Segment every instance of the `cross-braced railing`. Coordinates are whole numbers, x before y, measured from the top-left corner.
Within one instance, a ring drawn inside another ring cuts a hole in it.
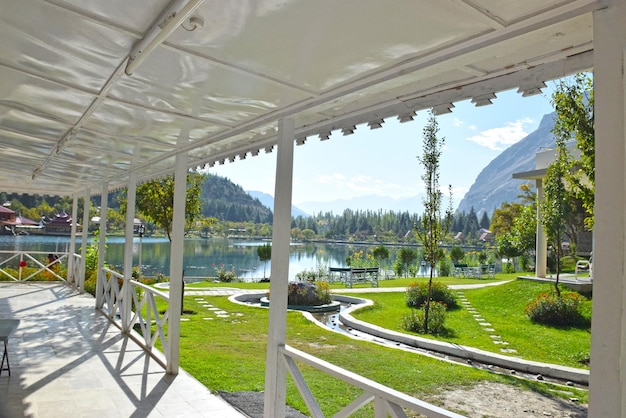
[[[134,337],[138,336],[129,330],[135,329],[142,336],[135,339],[143,348],[152,353],[156,343],[160,340],[163,352],[166,357],[164,362],[155,354],[155,359],[165,367],[169,361],[167,348],[168,342],[165,326],[169,317],[169,296],[164,293],[124,276],[116,271],[103,267],[102,275],[101,297],[96,297],[100,302],[98,308],[102,310],[110,320],[118,324],[122,330],[126,330]],[[156,298],[161,298],[165,303],[164,311],[160,313]]]
[[[0,275],[14,281],[27,281],[33,279],[38,279],[45,274],[45,280],[57,280],[66,281],[65,277],[61,276],[59,266],[63,264],[67,264],[69,253],[54,253],[56,257],[52,260],[47,257],[49,253],[45,252],[31,251],[0,251]]]
[[[133,315],[131,319],[131,325],[138,325],[140,333],[143,337],[143,346],[151,352],[159,338],[166,356],[166,361],[169,361],[168,355],[169,351],[167,348],[168,342],[164,329],[169,317],[169,296],[150,287],[136,281],[130,279],[129,283],[132,287]],[[159,311],[157,304],[157,296],[166,301],[168,306],[162,314]],[[154,323],[154,332],[151,328]],[[166,368],[166,363],[162,365]]]
[[[332,417],[336,418],[349,417],[370,402],[374,402],[375,418],[389,417],[396,418],[407,418],[405,410],[415,411],[428,417],[462,418],[462,416],[431,404],[417,399],[329,363],[289,346],[285,345],[280,347],[280,352],[299,392],[307,406],[312,417],[317,418],[325,418],[320,407],[305,381],[295,361],[299,361],[354,386],[364,390],[363,394]]]

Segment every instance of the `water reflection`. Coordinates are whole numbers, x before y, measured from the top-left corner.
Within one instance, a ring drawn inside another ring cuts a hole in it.
[[[229,269],[234,268],[238,277],[249,280],[257,280],[263,277],[265,263],[261,262],[257,254],[257,247],[266,243],[266,241],[249,241],[218,238],[208,239],[185,239],[184,244],[184,269],[185,277],[207,277],[215,275],[214,265]],[[292,243],[290,254],[290,280],[294,280],[297,273],[321,266],[345,267],[347,257],[357,250],[372,248],[376,245],[339,244],[329,243]],[[170,242],[165,238],[155,238],[145,237],[140,240],[135,236],[133,243],[134,264],[138,264],[140,246],[142,267],[145,275],[152,276],[159,273],[169,276]],[[70,237],[29,235],[31,236],[0,236],[0,250],[55,252],[69,252]],[[122,270],[124,254],[124,239],[120,237],[107,238],[106,259],[107,263],[116,269]],[[395,260],[396,248],[390,247],[390,260]],[[267,262],[265,276],[269,277],[271,273],[271,263]],[[76,245],[76,252],[80,254],[81,242],[79,238]],[[93,242],[91,237],[87,243]]]

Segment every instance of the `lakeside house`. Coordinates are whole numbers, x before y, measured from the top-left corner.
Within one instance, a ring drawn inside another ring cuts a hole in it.
[[[72,226],[72,219],[70,215],[64,212],[60,214],[56,214],[53,218],[42,217],[40,224],[41,224],[42,228],[40,233],[47,235],[70,235]],[[81,232],[81,225],[77,223],[76,226],[77,232]]]
[[[0,233],[4,235],[26,235],[30,233],[30,231],[41,229],[41,225],[37,222],[24,217],[14,211],[3,206],[0,206],[0,222],[1,226]]]

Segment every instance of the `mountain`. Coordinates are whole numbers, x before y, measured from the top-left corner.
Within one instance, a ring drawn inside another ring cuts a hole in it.
[[[274,204],[274,200],[273,196],[263,192],[257,191],[246,191],[249,195],[258,200],[265,206],[273,210]],[[296,217],[300,216],[304,217],[311,216],[302,210],[297,207],[292,205],[291,213],[292,217]]]
[[[555,148],[555,140],[552,132],[556,112],[544,116],[538,128],[523,139],[508,148],[486,166],[477,177],[474,183],[459,204],[458,212],[469,212],[472,206],[479,217],[485,210],[490,217],[494,210],[500,207],[505,202],[515,202],[520,192],[519,187],[524,181],[511,178],[514,173],[529,171],[535,169],[535,155],[542,148]]]
[[[259,200],[246,193],[241,186],[232,183],[229,179],[212,174],[208,174],[207,180],[203,183],[200,198],[202,202],[202,214],[207,217],[215,217],[221,220],[240,222],[251,221],[257,223],[271,223],[273,218],[272,211]]]

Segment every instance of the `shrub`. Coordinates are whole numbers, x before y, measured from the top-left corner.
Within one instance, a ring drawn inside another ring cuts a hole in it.
[[[328,269],[326,265],[318,262],[315,268],[308,270],[306,269],[296,274],[297,281],[307,281],[314,282],[317,280],[323,281],[328,279]]]
[[[564,293],[559,297],[553,294],[542,293],[533,301],[526,306],[525,313],[532,322],[556,326],[574,326],[584,323],[585,319],[580,311],[580,307],[583,297],[575,293]]]
[[[442,258],[439,262],[438,265],[438,275],[441,277],[446,277],[451,276],[451,265],[447,260]]]
[[[219,264],[219,267],[214,264],[211,266],[214,268],[217,280],[220,282],[230,282],[235,281],[237,277],[234,267],[229,270],[225,269],[223,264]]]
[[[327,282],[321,282],[319,281],[314,283],[306,282],[291,282],[288,286],[288,305],[309,306],[314,306],[327,304],[331,302],[332,300],[330,293],[330,288]]]
[[[408,307],[415,308],[421,307],[426,301],[428,290],[428,282],[420,282],[418,283],[413,283],[407,287],[405,298]],[[431,289],[431,301],[440,302],[452,309],[458,307],[458,306],[454,292],[441,282],[433,281]]]
[[[428,327],[428,333],[433,334],[442,334],[445,330],[444,326],[447,310],[447,306],[443,303],[434,301],[430,303]],[[403,318],[402,325],[405,330],[418,333],[425,333],[424,324],[424,319],[425,311],[422,305],[419,309],[412,309],[410,313],[406,314]]]
[[[506,274],[512,273],[516,273],[515,268],[511,262],[505,262],[502,267],[503,273],[508,273]]]

